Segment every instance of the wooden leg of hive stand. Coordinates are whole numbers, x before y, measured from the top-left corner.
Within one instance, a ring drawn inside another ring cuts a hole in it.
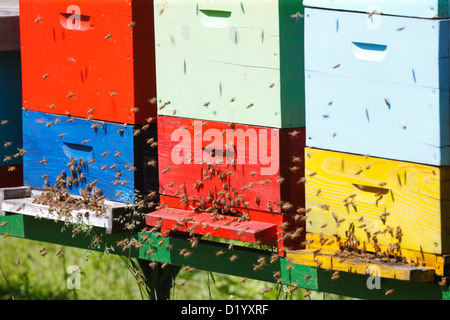
[[[170,300],[170,291],[174,283],[174,279],[177,275],[181,268],[180,266],[172,265],[170,264],[162,268],[162,263],[158,262],[151,268],[148,261],[149,260],[137,259],[140,267],[149,287],[150,291],[149,293],[151,300]]]

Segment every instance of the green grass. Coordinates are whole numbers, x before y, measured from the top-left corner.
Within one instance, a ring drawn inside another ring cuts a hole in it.
[[[124,260],[113,254],[108,254],[70,247],[64,247],[52,244],[11,237],[3,238],[3,235],[0,239],[0,300],[138,300],[143,299],[136,280],[129,270]],[[182,268],[175,280],[175,286],[171,293],[171,299],[180,300],[245,300],[305,299],[306,290],[300,289],[296,290],[293,294],[285,293],[286,286],[279,286],[275,284],[251,279],[241,282],[243,278],[199,270],[189,272]],[[68,289],[67,280],[72,274],[67,272],[70,265],[80,266],[80,289]],[[341,299],[341,297],[329,294],[314,292],[307,299]],[[44,257],[40,251],[43,247],[47,253]],[[271,291],[263,294],[261,290],[271,288]],[[57,256],[56,252],[61,249],[62,253]]]

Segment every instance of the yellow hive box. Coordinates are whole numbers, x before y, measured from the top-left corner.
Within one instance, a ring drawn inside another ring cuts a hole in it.
[[[424,253],[441,254],[450,253],[449,221],[450,189],[450,167],[437,167],[393,160],[370,157],[316,149],[305,148],[306,205],[307,213],[306,232],[326,237],[339,236],[341,242],[350,239],[359,248],[364,248],[368,251],[378,247],[389,248],[413,250]]]

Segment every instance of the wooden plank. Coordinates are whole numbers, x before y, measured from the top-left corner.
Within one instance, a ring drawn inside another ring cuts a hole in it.
[[[449,239],[446,232],[448,225],[448,201],[445,196],[449,189],[448,182],[448,167],[435,167],[372,157],[368,157],[316,149],[306,148],[306,163],[305,167],[306,185],[306,208],[311,211],[307,214],[306,231],[327,236],[339,235],[343,245],[349,231],[358,239],[359,247],[374,243],[385,246],[394,246],[419,252],[438,254],[449,254]]]
[[[13,213],[54,220],[66,221],[75,224],[84,224],[88,226],[103,228],[107,234],[118,232],[123,232],[125,229],[125,223],[119,220],[120,216],[127,222],[125,215],[133,210],[133,206],[127,206],[119,202],[105,201],[102,208],[92,209],[89,207],[69,211],[61,209],[62,210],[54,209],[48,205],[37,202],[36,199],[40,199],[45,192],[38,190],[33,190],[27,187],[0,190],[0,194],[4,197],[0,203],[0,212],[9,214]],[[75,199],[82,199],[82,196],[71,196]],[[15,191],[15,195],[10,194]],[[104,209],[104,212],[99,211]]]
[[[287,279],[287,284],[296,284],[300,287],[340,295],[346,297],[351,297],[359,299],[378,300],[438,300],[447,299],[448,295],[448,287],[442,287],[433,283],[409,281],[385,278],[346,272],[338,272],[336,277],[335,272],[324,269],[290,263],[286,258],[280,259],[281,265],[281,272],[283,279]]]
[[[286,261],[292,263],[300,264],[318,268],[327,269],[334,271],[341,271],[369,275],[373,270],[377,270],[379,277],[402,280],[424,282],[431,282],[435,280],[435,274],[434,269],[408,265],[397,263],[382,262],[378,260],[361,258],[361,255],[350,255],[344,258],[331,251],[319,251],[311,249],[304,249],[306,250],[288,251],[286,254]]]
[[[345,11],[355,11],[365,13],[372,13],[375,9],[377,14],[428,18],[449,18],[448,4],[448,0],[423,0],[412,5],[410,1],[406,0],[399,0],[394,3],[388,0],[379,0],[375,1],[371,0],[319,0],[305,0],[303,3],[305,6]]]
[[[154,55],[153,1],[127,0],[101,2],[101,3],[85,0],[74,1],[64,0],[56,2],[51,0],[38,1],[34,0],[20,0],[20,21],[22,53],[24,109],[64,115],[67,111],[73,116],[85,118],[91,115],[94,119],[112,122],[136,124],[145,124],[148,117],[156,117],[156,105],[150,102],[156,95],[155,64]],[[53,88],[49,93],[48,88]]]
[[[364,243],[362,249],[367,253],[374,253],[378,251],[383,252],[390,252],[390,256],[388,258],[394,258],[398,261],[404,259],[412,266],[416,266],[425,267],[429,269],[433,269],[436,275],[444,278],[448,273],[450,265],[450,255],[439,255],[402,248],[398,250],[392,250],[392,247],[387,245],[379,244],[379,247],[374,247],[374,243]],[[334,236],[329,237],[322,234],[306,233],[306,249],[315,250],[321,249],[322,250],[332,252],[341,252],[341,242]]]
[[[449,45],[448,41],[449,23],[448,19],[439,20],[384,16],[378,25],[369,25],[368,14],[316,9],[307,9],[305,24],[306,32],[305,41],[307,49],[305,53],[306,89],[307,146],[317,148],[405,161],[440,166],[450,165],[449,106],[448,89],[450,85],[448,59]],[[420,52],[420,55],[405,55],[404,52]],[[418,34],[422,35],[422,43],[415,40]],[[387,140],[396,148],[387,147]],[[317,37],[323,39],[318,46]]]
[[[0,6],[0,51],[20,51],[20,42],[19,19],[19,4],[18,0],[3,0]]]
[[[255,2],[242,3],[236,0],[211,2],[202,0],[199,3],[157,0],[155,4],[154,18],[155,28],[158,108],[170,101],[169,105],[158,110],[159,115],[187,117],[213,121],[231,121],[246,124],[280,128],[304,127],[304,103],[303,40],[303,21],[295,16],[295,12],[303,12],[302,3],[289,0],[273,1],[262,6]],[[253,104],[251,108],[246,107]]]
[[[281,258],[277,258],[276,253],[264,250],[259,250],[236,245],[230,250],[227,244],[203,240],[193,243],[188,240],[174,237],[163,237],[158,233],[152,233],[146,232],[145,234],[139,233],[139,239],[144,246],[140,249],[139,257],[143,259],[182,266],[188,266],[197,269],[254,279],[272,282],[278,281],[275,273],[280,269],[280,262]]]
[[[12,187],[6,188],[4,187],[0,188],[0,203],[3,203],[4,200],[14,199],[21,198],[31,197],[31,188],[27,186],[20,186],[18,187]],[[0,216],[3,216],[7,213],[0,208]]]
[[[172,232],[178,231],[192,233],[198,235],[206,235],[214,237],[250,242],[256,242],[260,243],[270,239],[276,237],[277,228],[276,224],[262,222],[250,220],[240,221],[235,217],[224,215],[220,215],[216,216],[217,220],[212,218],[210,214],[198,213],[186,210],[176,209],[169,209],[167,208],[146,214],[146,224],[150,226],[156,226],[162,222],[161,231],[163,235],[167,236]]]
[[[108,200],[134,203],[140,199],[135,198],[136,189],[140,197],[158,189],[158,165],[147,165],[150,160],[157,162],[157,149],[146,142],[151,138],[157,141],[155,124],[151,124],[147,131],[140,125],[133,126],[75,118],[39,112],[24,110],[23,114],[24,130],[24,148],[28,151],[24,158],[24,183],[34,188],[42,189],[47,178],[49,186],[54,186],[61,172],[65,172],[66,176],[73,180],[66,183],[66,188],[70,193],[79,194],[79,189],[86,189],[88,184],[97,181],[95,185]],[[75,163],[70,165],[72,158]]]

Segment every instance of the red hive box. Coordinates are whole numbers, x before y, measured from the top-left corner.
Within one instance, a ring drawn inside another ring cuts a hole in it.
[[[91,115],[93,119],[133,124],[145,122],[145,118],[156,116],[156,108],[149,100],[156,96],[153,13],[153,2],[146,0],[104,0],[100,1],[84,0],[20,0],[20,23],[23,78],[23,109],[86,118]]]
[[[169,230],[184,231],[238,240],[265,243],[278,235],[278,248],[284,247],[296,248],[304,236],[303,230],[294,238],[289,237],[283,238],[280,227],[287,233],[295,232],[303,223],[296,210],[304,207],[304,185],[302,181],[304,174],[304,153],[305,133],[304,128],[290,129],[276,129],[238,124],[163,116],[158,116],[158,159],[161,201],[161,210],[147,215],[147,223],[154,226],[162,219],[162,232]],[[219,212],[220,219],[211,219],[211,212]],[[243,215],[251,220],[237,219]]]

